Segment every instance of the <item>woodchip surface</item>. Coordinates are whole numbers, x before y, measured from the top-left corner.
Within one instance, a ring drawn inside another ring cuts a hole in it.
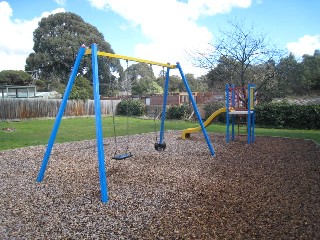
[[[210,136],[217,155],[212,158],[201,134],[193,134],[190,140],[180,140],[180,131],[166,131],[165,138],[167,149],[163,152],[154,151],[154,134],[144,134],[118,138],[118,148],[124,149],[127,143],[134,156],[122,161],[111,160],[115,148],[113,139],[104,139],[108,185],[109,200],[107,204],[101,204],[96,145],[95,140],[59,144],[55,143],[44,180],[38,184],[36,180],[45,150],[45,146],[29,147],[0,152],[0,239],[202,239],[320,239],[320,147],[312,141],[269,137],[257,137],[255,143],[248,145],[245,138],[240,136],[237,141],[226,144],[223,136],[214,134]]]

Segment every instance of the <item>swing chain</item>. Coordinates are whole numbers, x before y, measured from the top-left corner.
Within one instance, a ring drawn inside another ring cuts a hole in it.
[[[127,136],[125,142],[126,140],[126,144],[125,153],[123,154],[118,154],[118,151],[116,137],[115,140],[116,150],[112,159],[119,160],[123,160],[127,158],[129,158],[133,156],[129,150],[129,135],[128,137],[129,131],[129,125],[128,112],[129,110],[128,105],[127,103],[126,110],[127,119],[126,128],[126,134]],[[126,80],[122,86],[123,86],[122,90],[126,91],[126,97],[127,101],[129,99],[128,88],[128,75],[126,75],[125,80]],[[127,70],[128,68],[128,60],[126,60],[127,64]],[[114,133],[115,131],[115,123],[114,125]]]
[[[164,138],[162,143],[158,143],[157,135],[156,126],[156,116],[154,113],[154,123],[155,129],[156,141],[154,145],[155,149],[155,150],[160,151],[164,151],[166,148],[166,143],[164,142]],[[165,81],[165,73],[164,66],[162,66],[162,76],[164,79]],[[154,112],[155,114],[155,111]]]
[[[157,112],[155,107],[154,112],[153,116],[154,114],[153,120],[154,118],[154,127],[155,139],[156,143],[158,141],[157,128],[156,124]]]
[[[127,153],[129,150],[129,104],[127,104],[126,107],[126,113],[127,117],[126,122],[126,147],[125,152]],[[127,72],[126,79],[126,89],[125,87],[127,101],[129,101],[129,97],[128,90],[129,92],[129,87],[128,72]],[[129,69],[128,60],[126,60],[127,71],[128,69]],[[130,75],[129,76],[130,78]],[[131,155],[131,152],[130,153]]]
[[[111,70],[110,71],[111,65],[111,60],[108,56],[107,61],[107,68],[110,84],[110,91],[111,103],[112,119],[114,140],[115,148],[114,154],[115,156],[118,152],[118,146],[117,139],[116,128],[115,113],[113,97],[114,91],[114,85],[112,81]]]

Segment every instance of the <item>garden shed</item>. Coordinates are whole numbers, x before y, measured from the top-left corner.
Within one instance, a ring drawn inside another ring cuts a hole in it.
[[[23,86],[7,85],[4,85],[0,86],[1,93],[1,97],[4,98],[32,98],[36,97],[36,86]]]

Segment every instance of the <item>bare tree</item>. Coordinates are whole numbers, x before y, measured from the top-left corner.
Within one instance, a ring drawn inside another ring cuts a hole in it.
[[[249,27],[245,26],[245,20],[233,19],[228,21],[229,28],[226,30],[220,29],[220,34],[215,43],[210,43],[210,45],[212,50],[208,52],[198,52],[193,55],[193,60],[198,67],[209,69],[209,73],[212,72],[210,76],[222,74],[213,78],[209,79],[209,81],[221,80],[224,79],[224,82],[244,87],[248,83],[255,83],[257,90],[267,85],[274,86],[273,82],[276,76],[276,63],[281,59],[282,51],[278,50],[268,39],[266,34],[257,31],[257,27],[253,24]]]

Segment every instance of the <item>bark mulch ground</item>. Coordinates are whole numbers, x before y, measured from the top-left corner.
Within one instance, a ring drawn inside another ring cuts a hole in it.
[[[128,145],[134,156],[122,161],[111,160],[115,148],[113,139],[104,139],[108,183],[109,201],[106,205],[100,202],[99,177],[98,173],[96,144],[94,140],[59,144],[55,144],[43,182],[37,184],[36,179],[45,150],[45,146],[30,147],[0,152],[0,239],[202,239],[320,239],[320,147],[312,141],[269,137],[257,137],[255,143],[248,145],[245,138],[240,136],[237,141],[226,144],[223,136],[214,134],[210,135],[216,153],[216,157],[211,157],[205,142],[201,134],[193,134],[189,140],[180,140],[180,131],[169,131],[164,134],[167,148],[163,153],[154,150],[154,133],[118,138],[118,148],[123,149]]]

